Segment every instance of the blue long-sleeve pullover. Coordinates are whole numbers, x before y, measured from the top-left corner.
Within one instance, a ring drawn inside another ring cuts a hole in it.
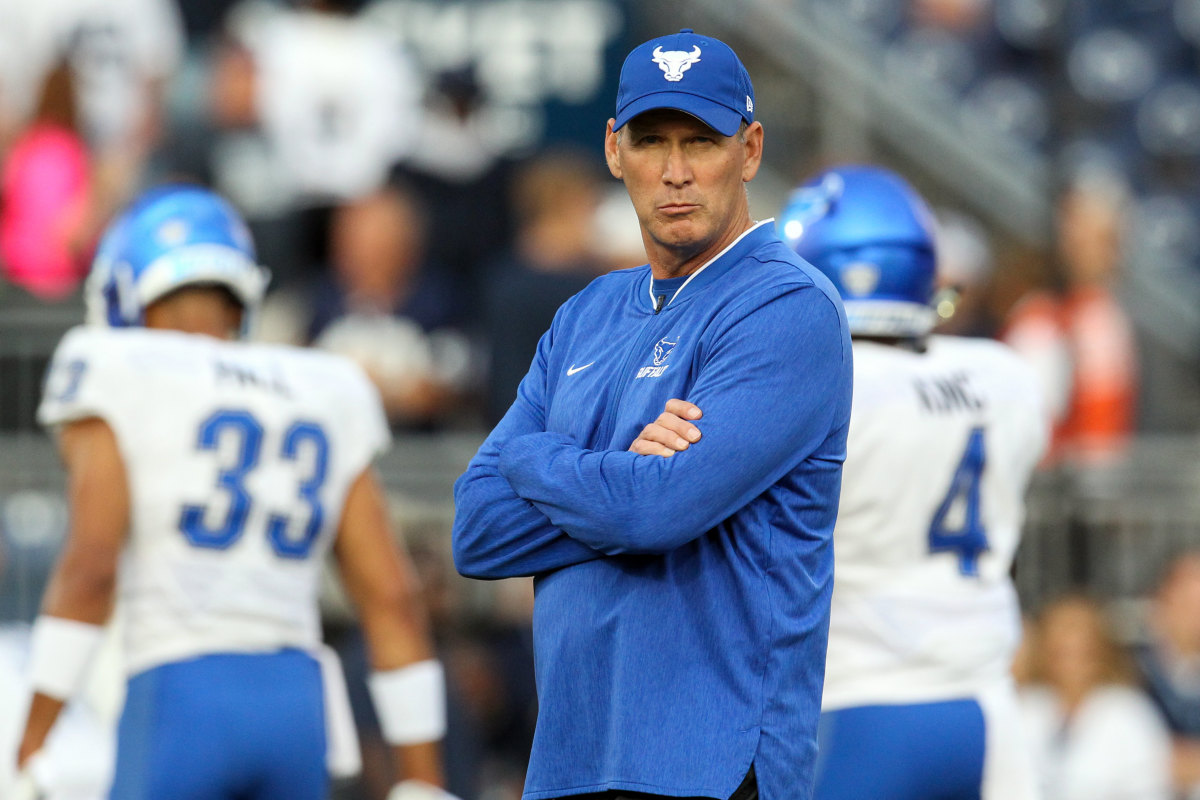
[[[690,278],[652,282],[648,266],[606,274],[563,305],[543,339],[515,402],[455,485],[454,555],[459,572],[477,579],[535,575],[534,629],[539,715],[524,797],[530,800],[615,789],[679,796],[729,797],[754,763],[762,800],[805,800],[811,791],[833,572],[832,542],[851,400],[851,348],[842,305],[829,281],[780,242],[769,221],[752,229]],[[626,449],[670,398],[685,398],[702,408],[702,440],[670,458],[634,455]]]

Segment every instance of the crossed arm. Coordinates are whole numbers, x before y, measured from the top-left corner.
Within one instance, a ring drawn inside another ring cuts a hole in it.
[[[603,557],[603,553],[575,540],[550,523],[543,513],[527,501],[514,502],[510,496],[507,501],[471,506],[467,503],[460,505],[454,528],[454,553],[458,569],[469,577],[494,578],[525,576]],[[670,457],[700,440],[702,432],[690,420],[699,419],[703,414],[697,406],[682,399],[671,399],[666,403],[664,412],[653,422],[645,426],[628,449],[634,454]],[[512,493],[506,480],[495,472],[500,458],[490,437],[467,472],[456,484],[456,495],[466,498],[486,492]],[[502,538],[483,535],[493,525],[502,525],[514,535]]]
[[[517,400],[482,445],[454,487],[456,509],[452,538],[454,561],[459,572],[468,577],[487,579],[529,576],[600,558],[603,554],[569,537],[531,503],[515,493],[509,483],[499,472],[500,451],[509,439],[545,429],[539,394],[534,377],[527,377],[519,387]],[[539,360],[543,358],[544,341],[539,347]]]
[[[812,454],[831,433],[838,410],[849,405],[849,343],[838,324],[836,307],[821,294],[800,292],[786,303],[776,300],[754,309],[755,323],[731,325],[706,354],[706,365],[689,391],[689,405],[672,405],[634,441],[630,452],[585,450],[567,435],[546,430],[541,395],[544,386],[545,342],[512,408],[484,445],[456,486],[455,557],[460,572],[471,577],[496,578],[530,575],[610,555],[667,552],[703,534],[760,495],[800,460]],[[705,445],[692,452],[692,445],[699,406],[705,409]],[[790,330],[764,347],[764,331]],[[764,420],[783,420],[766,431]],[[644,458],[648,455],[667,456],[669,450],[682,457]]]

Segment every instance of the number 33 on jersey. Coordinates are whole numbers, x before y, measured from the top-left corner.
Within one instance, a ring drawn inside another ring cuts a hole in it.
[[[355,364],[318,352],[230,342],[172,332],[81,327],[65,336],[51,366],[38,420],[51,426],[89,417],[103,418],[115,432],[135,499],[128,545],[123,561],[121,608],[126,624],[130,670],[219,648],[221,643],[252,649],[256,642],[287,642],[303,648],[316,640],[319,625],[312,608],[323,557],[331,544],[348,487],[390,442],[378,394]]]

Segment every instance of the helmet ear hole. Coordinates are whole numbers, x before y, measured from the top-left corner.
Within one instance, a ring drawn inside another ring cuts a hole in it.
[[[113,265],[112,271],[114,288],[117,304],[116,312],[123,325],[136,325],[140,320],[141,313],[136,294],[137,289],[132,269],[127,262],[120,262]]]

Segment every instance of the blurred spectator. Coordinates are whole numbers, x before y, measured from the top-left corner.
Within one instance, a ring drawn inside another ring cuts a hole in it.
[[[460,411],[473,378],[474,363],[468,341],[458,328],[457,290],[440,270],[424,258],[425,224],[416,196],[393,186],[335,208],[330,236],[330,272],[273,300],[274,309],[264,311],[264,338],[303,343],[347,355],[361,364],[381,391],[389,417],[395,426],[420,429],[439,426]]]
[[[164,87],[179,63],[183,44],[181,23],[174,0],[40,0],[36,2],[4,0],[4,22],[12,27],[7,38],[17,51],[4,61],[2,101],[8,115],[19,122],[28,118],[38,103],[39,89],[62,58],[69,64],[75,93],[78,129],[91,155],[91,201],[82,240],[94,238],[115,210],[124,204],[145,177],[150,159],[161,139]]]
[[[524,165],[513,182],[512,205],[518,226],[513,249],[491,265],[484,276],[484,336],[490,348],[487,410],[491,422],[497,422],[515,398],[518,385],[527,372],[541,335],[548,329],[559,306],[606,269],[592,247],[603,183],[598,161],[574,150],[545,153]]]
[[[453,182],[469,182],[484,176],[503,154],[501,138],[493,135],[486,110],[487,100],[471,66],[444,71],[436,76],[427,95],[426,113],[408,162],[409,168]]]
[[[43,299],[57,300],[72,292],[86,274],[91,242],[86,239],[91,197],[90,159],[76,123],[74,79],[68,64],[62,62],[47,74],[33,117],[15,137],[0,170],[0,265],[7,280]]]
[[[1067,275],[1068,287],[1063,308],[1065,329],[1073,359],[1073,388],[1061,436],[1071,455],[1085,462],[1107,459],[1122,452],[1132,431],[1136,399],[1137,371],[1132,325],[1115,296],[1121,264],[1121,236],[1127,200],[1125,185],[1110,175],[1101,174],[1076,178],[1060,197],[1058,212],[1058,244]]]
[[[264,260],[283,282],[305,277],[326,257],[327,242],[322,237],[329,208],[381,189],[395,163],[408,154],[420,129],[422,82],[414,64],[392,32],[353,13],[362,4],[353,0],[312,0],[282,5],[259,0],[245,0],[229,15],[226,38],[217,51],[212,68],[210,94],[212,120],[220,133],[208,154],[213,183],[229,195],[248,216]]]
[[[1054,464],[1061,456],[1061,431],[1072,388],[1072,359],[1067,339],[1062,328],[1060,306],[1061,286],[1052,269],[1034,251],[1018,250],[1010,255],[1007,265],[992,288],[992,307],[996,318],[1001,320],[998,337],[1011,346],[1033,367],[1039,378],[1046,418],[1052,421],[1053,440],[1043,460],[1044,465]]]
[[[408,153],[420,126],[420,80],[410,59],[386,31],[349,13],[360,4],[349,0],[308,0],[297,7],[264,14],[238,31],[253,58],[255,115],[295,194],[311,200],[346,201],[380,188],[394,162]]]
[[[1057,600],[1043,610],[1027,642],[1031,682],[1020,690],[1025,730],[1046,800],[1168,800],[1171,796],[1170,738],[1165,725],[1147,696],[1132,686],[1133,672],[1127,656],[1113,637],[1102,609],[1094,602],[1078,595]]]
[[[1193,796],[1200,797],[1200,550],[1180,554],[1170,562],[1154,594],[1145,632],[1146,639],[1135,648],[1134,652],[1144,685],[1164,716],[1175,738],[1174,772],[1178,787],[1191,789]]]
[[[1121,238],[1128,192],[1122,179],[1105,169],[1085,168],[1067,182],[1059,197],[1056,212],[1056,245],[1066,284],[1061,292],[1036,291],[1017,304],[1005,325],[1004,340],[1043,366],[1048,399],[1064,393],[1052,364],[1063,351],[1069,360],[1069,380],[1061,415],[1057,419],[1050,460],[1061,458],[1084,464],[1106,463],[1123,454],[1133,429],[1138,379],[1134,337],[1131,322],[1115,296],[1122,262]]]
[[[446,70],[433,79],[427,95],[424,123],[410,156],[396,168],[396,177],[414,188],[425,201],[430,225],[430,258],[445,267],[464,288],[462,296],[469,318],[474,319],[481,313],[481,291],[486,264],[510,246],[513,228],[509,205],[512,162],[508,159],[505,135],[512,123],[493,110],[471,64],[462,68]]]

